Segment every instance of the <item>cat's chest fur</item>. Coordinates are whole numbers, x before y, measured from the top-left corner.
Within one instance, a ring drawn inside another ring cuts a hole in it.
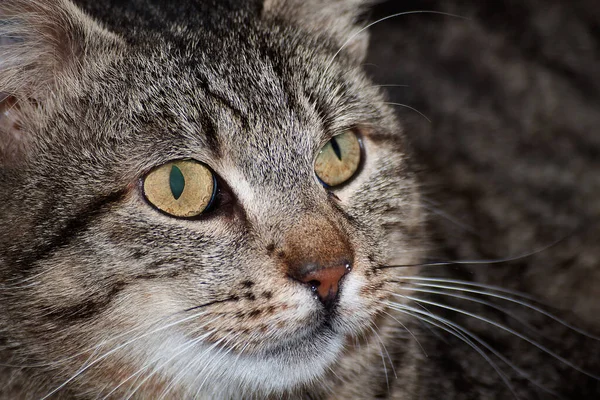
[[[480,310],[471,312],[454,305],[451,300],[473,295],[469,281],[423,274],[438,238],[429,238],[424,224],[432,208],[418,175],[411,148],[385,94],[363,72],[369,37],[359,25],[367,4],[356,0],[169,1],[7,0],[0,3],[0,203],[0,358],[0,398],[71,398],[330,399],[503,398],[513,392],[526,397],[548,387],[561,368],[547,367],[541,384],[509,360],[506,373],[489,357],[505,357],[489,341],[506,350],[519,347],[524,335],[495,339],[496,332],[513,328],[504,319],[491,330],[479,329],[489,314]],[[533,348],[593,380],[589,367],[579,368],[530,341]],[[446,303],[420,294],[437,295],[461,291]],[[465,316],[450,319],[439,308]],[[494,307],[472,296],[477,307]],[[471,353],[460,347],[461,341],[475,348]],[[523,360],[538,360],[527,349]]]

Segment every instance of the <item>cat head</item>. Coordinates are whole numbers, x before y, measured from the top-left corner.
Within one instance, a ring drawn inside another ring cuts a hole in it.
[[[179,4],[173,10],[148,7],[143,21],[130,6],[105,11],[104,27],[67,0],[36,1],[12,0],[0,4],[0,90],[2,97],[0,164],[0,271],[4,309],[0,314],[0,329],[9,342],[20,343],[10,354],[19,361],[46,365],[56,379],[48,384],[56,388],[62,383],[97,393],[125,393],[139,386],[139,392],[241,388],[279,394],[315,384],[352,346],[354,339],[368,337],[382,313],[396,272],[380,266],[417,263],[420,258],[422,221],[417,184],[409,166],[408,150],[400,128],[381,94],[360,69],[368,38],[356,23],[365,5],[357,0],[319,1],[273,0],[237,9],[216,2]],[[100,11],[91,1],[83,9]]]

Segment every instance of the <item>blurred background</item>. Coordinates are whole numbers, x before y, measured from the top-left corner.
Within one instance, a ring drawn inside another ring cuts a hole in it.
[[[403,125],[412,145],[425,194],[424,203],[429,213],[429,228],[432,239],[432,258],[436,260],[502,259],[534,252],[532,256],[509,262],[468,266],[428,267],[427,271],[431,276],[470,280],[528,293],[550,307],[555,314],[592,333],[600,334],[600,1],[525,0],[521,1],[396,1],[379,3],[369,19],[373,21],[398,13],[426,10],[451,14],[415,13],[398,16],[378,23],[371,28],[371,49],[365,68],[387,94]],[[532,319],[535,326],[559,342],[564,354],[574,357],[593,371],[599,371],[600,351],[598,341],[572,338],[545,319]],[[565,398],[588,398],[600,392],[598,381],[582,379],[573,374],[573,388],[564,388]],[[535,368],[551,361],[540,358],[531,362]],[[445,312],[453,320],[460,317]],[[505,347],[508,354],[515,344]]]
[[[396,16],[371,27],[372,42],[366,68],[387,93],[397,112],[413,145],[431,213],[435,244],[443,256],[453,259],[502,258],[530,252],[565,238],[561,243],[512,268],[497,267],[511,271],[506,279],[539,295],[552,297],[554,304],[574,311],[591,324],[600,324],[600,1],[399,1],[382,2],[375,10],[373,21],[397,13],[425,10],[449,13],[456,16],[424,13]]]

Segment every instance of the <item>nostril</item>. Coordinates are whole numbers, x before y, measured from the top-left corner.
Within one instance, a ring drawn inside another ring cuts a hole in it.
[[[311,287],[311,288],[313,291],[317,291],[318,287],[320,286],[321,282],[316,280],[312,280],[306,283]]]
[[[346,263],[333,267],[329,267],[323,268],[318,265],[313,264],[303,269],[303,273],[295,275],[294,279],[306,284],[317,295],[321,302],[329,304],[337,297],[341,280],[352,269],[350,263]]]
[[[351,263],[347,262],[343,264],[345,265],[344,266],[346,270],[346,273],[350,272],[352,269]]]

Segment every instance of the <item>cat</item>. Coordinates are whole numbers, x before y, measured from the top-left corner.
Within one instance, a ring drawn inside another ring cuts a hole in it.
[[[402,112],[400,121],[386,94],[362,69],[367,60],[385,56],[381,37],[369,54],[369,29],[363,29],[370,4],[357,0],[166,1],[4,0],[0,4],[0,89],[1,93],[0,144],[0,398],[197,398],[204,399],[283,398],[296,399],[595,398],[599,392],[597,361],[600,347],[591,315],[580,308],[577,328],[561,310],[547,311],[506,285],[515,269],[512,263],[474,265],[472,271],[453,262],[481,254],[497,261],[533,252],[541,258],[559,253],[526,241],[530,223],[510,243],[529,245],[476,252],[479,238],[443,224],[443,209],[428,192],[427,145],[435,129]],[[457,157],[452,169],[436,172],[458,191],[470,176]],[[500,196],[484,213],[517,225]],[[414,49],[403,65],[416,79],[420,53]],[[436,111],[425,84],[417,109]],[[474,26],[460,17],[447,31]],[[507,293],[475,281],[502,283]],[[393,44],[417,39],[405,31]],[[453,112],[445,102],[438,122]],[[473,220],[480,238],[490,236]],[[448,204],[460,210],[461,202],[451,198]],[[485,191],[472,204],[490,199]],[[515,257],[524,266],[528,257]],[[515,300],[526,306],[510,307]]]

